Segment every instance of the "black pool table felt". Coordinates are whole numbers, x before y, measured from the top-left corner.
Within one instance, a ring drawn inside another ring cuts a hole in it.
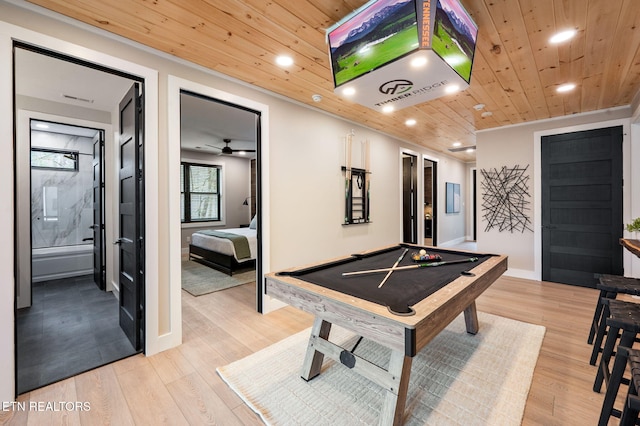
[[[334,262],[282,273],[317,285],[388,307],[393,313],[406,314],[410,312],[409,308],[454,280],[460,276],[462,272],[469,271],[493,255],[431,248],[425,248],[428,254],[439,254],[443,261],[456,261],[475,257],[478,261],[448,264],[405,270],[398,270],[393,272],[382,287],[378,288],[387,272],[342,277],[342,273],[392,267],[406,248],[410,249],[398,266],[406,266],[418,263],[431,263],[431,261],[414,262],[410,256],[421,249],[414,246],[405,247],[401,245],[391,248],[361,255],[356,255]]]

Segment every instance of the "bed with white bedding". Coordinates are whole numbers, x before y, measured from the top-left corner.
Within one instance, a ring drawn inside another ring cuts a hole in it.
[[[250,268],[255,267],[255,260],[257,252],[257,233],[255,228],[249,227],[242,228],[231,228],[218,230],[223,234],[233,234],[231,235],[209,235],[215,232],[204,230],[193,233],[191,237],[191,242],[189,246],[189,259],[193,260],[232,275],[234,271],[241,269],[245,270]]]

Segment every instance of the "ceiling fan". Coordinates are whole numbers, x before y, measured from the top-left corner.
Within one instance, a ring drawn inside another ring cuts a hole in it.
[[[204,145],[217,149],[221,150],[221,154],[230,155],[234,153],[241,152],[256,152],[256,150],[242,149],[232,149],[229,145],[230,141],[231,143],[231,139],[223,139],[223,142],[227,145],[224,145],[226,146],[221,148],[213,145],[206,144]]]

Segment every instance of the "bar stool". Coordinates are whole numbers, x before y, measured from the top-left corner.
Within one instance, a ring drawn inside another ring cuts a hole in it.
[[[635,425],[639,416],[640,408],[640,398],[638,397],[638,393],[640,386],[640,351],[636,349],[631,349],[623,347],[619,347],[618,352],[621,356],[625,357],[625,361],[627,361],[630,368],[631,377],[625,405],[622,412],[620,425],[628,426]]]
[[[640,331],[640,304],[611,299],[606,299],[608,304],[609,317],[604,320],[608,329],[607,336],[598,368],[593,388],[594,392],[600,392],[604,381],[606,385],[606,392],[602,407],[599,425],[606,425],[610,416],[620,417],[620,410],[614,410],[613,406],[620,384],[625,382],[623,375],[626,364],[624,357],[616,357],[612,371],[608,367],[619,337],[618,347],[631,347]]]
[[[598,353],[602,352],[602,341],[606,332],[606,325],[603,319],[608,317],[608,314],[605,301],[608,299],[616,299],[618,294],[640,295],[640,279],[620,276],[608,275],[602,275],[599,280],[597,287],[600,291],[600,295],[597,302],[593,320],[588,339],[589,344],[594,344],[590,364],[595,365]]]
[[[624,406],[622,412],[604,403],[601,412],[599,420],[599,425],[607,425],[610,416],[621,418],[620,425],[635,425],[640,407],[640,398],[638,398],[638,387],[640,384],[640,351],[622,346],[618,346],[613,369],[609,386],[606,391],[605,402],[607,403],[611,400],[615,400],[617,395],[620,383],[628,383],[629,386]],[[628,364],[631,372],[631,379],[627,380],[622,378]]]

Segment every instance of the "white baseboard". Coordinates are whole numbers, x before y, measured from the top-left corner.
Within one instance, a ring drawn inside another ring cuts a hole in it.
[[[438,243],[438,247],[447,248],[445,247],[450,247],[463,243],[467,241],[466,237],[461,237],[456,239],[445,242],[440,242]]]
[[[536,279],[535,271],[529,270],[525,270],[512,268],[508,268],[504,275],[516,278],[520,278],[525,279],[534,280],[538,281],[537,277]]]

